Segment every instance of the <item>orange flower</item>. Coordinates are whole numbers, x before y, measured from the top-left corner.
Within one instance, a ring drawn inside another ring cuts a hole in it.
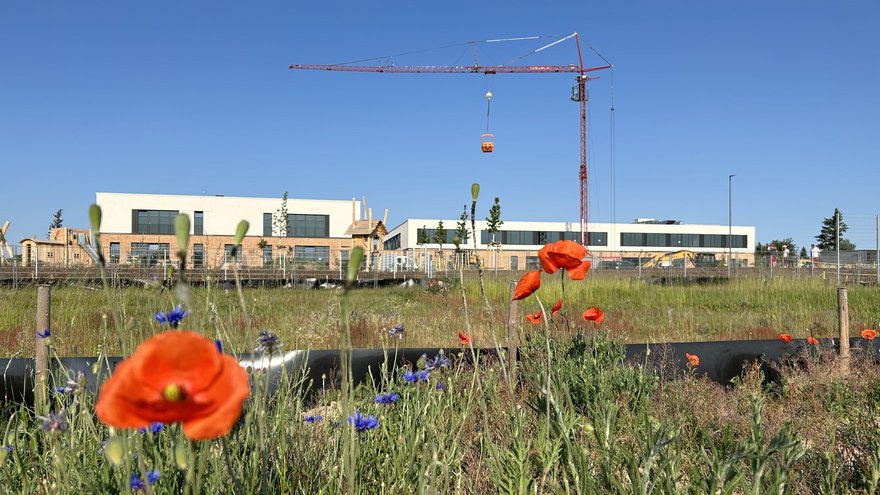
[[[589,262],[583,261],[587,253],[585,248],[578,243],[568,240],[561,240],[553,243],[547,244],[539,250],[538,255],[540,261],[545,272],[549,274],[553,274],[559,269],[564,269],[568,271],[571,278],[575,280],[583,279],[589,267]]]
[[[689,362],[690,365],[694,367],[699,366],[700,361],[698,356],[699,355],[686,353],[686,357]]]
[[[107,425],[119,428],[140,428],[155,423],[183,422],[183,433],[189,438],[197,441],[227,435],[241,414],[243,403],[250,393],[248,375],[233,357],[219,352],[214,342],[192,331],[169,331],[157,335],[143,342],[131,356],[117,365],[113,373],[102,386],[95,408],[98,418]]]
[[[536,325],[541,322],[544,321],[544,312],[542,311],[538,311],[537,313],[533,314],[528,314],[526,315],[526,319],[530,322],[535,324]]]
[[[515,288],[513,300],[518,300],[526,298],[540,287],[540,270],[530,271],[524,274],[518,282]]]
[[[557,300],[557,301],[551,310],[551,316],[555,317],[556,315],[561,309],[563,302],[561,298]]]
[[[872,340],[876,338],[878,334],[875,330],[869,329],[864,329],[861,333],[862,338],[868,340]]]
[[[582,316],[585,321],[593,321],[597,325],[601,324],[604,319],[605,315],[603,311],[597,307],[593,307],[588,309],[583,312]]]
[[[465,346],[471,343],[472,338],[471,337],[459,331],[457,335],[462,346]]]
[[[813,345],[818,345],[819,343],[818,339],[812,336],[809,336],[807,339],[808,344]]]
[[[790,334],[784,333],[779,335],[780,340],[787,343],[792,341],[792,337]]]

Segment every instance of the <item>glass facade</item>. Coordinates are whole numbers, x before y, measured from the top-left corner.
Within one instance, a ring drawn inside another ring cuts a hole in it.
[[[169,243],[131,243],[131,260],[133,264],[150,265],[154,265],[162,261],[168,261],[170,252]]]
[[[303,214],[288,214],[288,230],[287,237],[305,237],[314,238],[329,237],[329,215]]]
[[[383,244],[384,250],[395,250],[401,248],[401,236],[402,235],[398,234],[389,239],[385,240]]]
[[[263,236],[267,237],[271,237],[273,235],[272,222],[272,213],[263,213]]]
[[[425,229],[421,228],[417,230],[417,239],[422,238],[426,233],[429,243],[434,244],[434,235],[437,229]],[[448,244],[452,245],[455,243],[453,241],[456,234],[455,229],[448,229],[444,228],[446,231],[446,239],[443,244]]]
[[[716,248],[728,248],[728,234],[679,234],[657,233],[621,233],[621,247],[640,247],[685,248],[699,247]],[[733,235],[731,239],[733,248],[747,248],[747,235]]]
[[[328,269],[330,260],[330,250],[329,246],[295,246],[294,257],[295,263],[299,266],[303,266],[307,268],[322,269]]]
[[[132,233],[139,234],[175,234],[175,219],[179,212],[176,210],[132,210]]]
[[[503,230],[495,233],[495,241],[505,245],[542,245],[555,242],[561,240],[568,240],[576,242],[580,242],[580,233],[572,231],[567,232],[557,231],[519,231]],[[608,246],[608,241],[607,232],[588,232],[588,245],[593,246]],[[490,244],[492,236],[487,230],[481,230],[481,244]]]
[[[272,245],[266,245],[262,248],[263,264],[266,265],[272,265],[273,261]]]
[[[117,264],[120,262],[120,242],[110,242],[110,263]]]
[[[202,267],[204,264],[204,249],[203,244],[197,243],[193,245],[193,266],[196,268]]]
[[[194,226],[193,235],[204,235],[204,212],[200,211],[194,211]]]
[[[228,263],[232,261],[232,254],[234,246],[233,244],[224,244],[224,262]],[[236,251],[235,261],[240,263],[242,259],[242,249],[239,247]]]

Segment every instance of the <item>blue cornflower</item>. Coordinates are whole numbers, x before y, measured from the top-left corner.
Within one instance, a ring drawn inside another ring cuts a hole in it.
[[[404,380],[409,383],[413,383],[418,381],[418,373],[411,371],[406,371],[403,376]]]
[[[164,430],[166,424],[159,422],[155,422],[147,427],[143,427],[138,430],[142,435],[148,432],[155,434],[159,433]]]
[[[38,416],[36,417],[42,421],[39,427],[42,431],[49,433],[65,433],[68,431],[67,412],[63,410],[57,414],[53,412],[49,412],[48,416]]]
[[[375,399],[375,403],[386,405],[390,405],[396,403],[399,397],[398,393],[386,393],[384,394],[378,394]]]
[[[275,333],[270,330],[261,330],[256,340],[257,344],[255,351],[259,353],[267,353],[272,354],[278,351],[283,347],[283,343],[279,337]]]
[[[321,421],[324,417],[319,415],[318,416],[310,415],[311,416],[306,416],[304,419],[305,422],[314,423]]]
[[[405,332],[405,328],[403,324],[395,326],[388,330],[389,337],[396,337],[399,339],[403,338]]]
[[[427,369],[420,372],[419,371],[418,377],[419,381],[423,381],[427,382],[429,378],[430,374],[430,371],[431,370]]]
[[[443,391],[445,387],[444,386],[442,383],[437,383],[436,388],[436,390],[441,391]]]
[[[130,479],[130,488],[135,491],[145,490],[147,482],[150,486],[151,485],[155,484],[158,480],[160,476],[160,472],[157,470],[149,471],[149,469],[146,473],[146,481],[135,472],[132,473]]]
[[[379,425],[378,419],[374,416],[363,416],[360,412],[356,412],[353,416],[348,417],[348,423],[356,428],[359,432],[375,428]]]
[[[447,367],[451,365],[451,359],[445,356],[442,351],[433,358],[428,360],[426,369],[430,370],[438,368],[443,368]]]
[[[155,315],[156,321],[161,324],[167,323],[171,328],[177,328],[182,319],[188,314],[188,310],[183,310],[181,306],[179,305],[170,312],[164,313],[158,311]]]
[[[13,452],[14,448],[14,446],[12,445],[7,445],[6,448],[8,454],[11,454]]]
[[[81,370],[77,375],[77,380],[68,380],[64,386],[54,388],[55,392],[63,394],[67,394],[75,392],[80,389],[85,382],[85,375]]]
[[[36,334],[37,338],[48,338],[51,336],[51,332],[49,328],[46,329],[42,331],[37,331]]]
[[[215,339],[215,345],[220,353],[224,352],[223,351],[223,347],[222,342],[220,339]]]
[[[160,476],[160,471],[157,470],[149,471],[149,469],[146,473],[147,482],[151,485],[155,484],[158,480]]]

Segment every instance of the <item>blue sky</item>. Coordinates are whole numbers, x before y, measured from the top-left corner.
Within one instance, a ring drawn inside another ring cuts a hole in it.
[[[822,219],[840,207],[858,246],[874,248],[874,215],[880,213],[876,192],[880,179],[880,29],[880,3],[871,1],[679,2],[132,2],[7,2],[0,7],[0,220],[12,219],[9,240],[44,234],[55,210],[63,207],[65,225],[87,227],[86,211],[96,191],[263,196],[346,199],[365,195],[373,211],[390,208],[390,225],[409,217],[457,217],[474,181],[482,184],[480,216],[485,216],[493,196],[499,196],[506,219],[576,221],[578,214],[578,106],[569,100],[572,75],[401,75],[290,71],[288,64],[344,62],[451,45],[455,46],[393,57],[394,64],[443,65],[470,63],[469,40],[541,35],[542,41],[479,44],[481,63],[505,63],[574,30],[615,65],[613,77],[607,71],[590,84],[590,220],[611,221],[610,98],[615,98],[616,220],[627,222],[637,217],[673,218],[688,223],[727,223],[728,174],[734,177],[734,224],[756,225],[759,242],[790,235],[801,245],[810,243]],[[576,45],[566,42],[515,63],[576,63]],[[480,154],[479,136],[486,126],[485,90],[494,92],[490,129],[496,136],[496,153]],[[602,63],[587,50],[587,65]]]

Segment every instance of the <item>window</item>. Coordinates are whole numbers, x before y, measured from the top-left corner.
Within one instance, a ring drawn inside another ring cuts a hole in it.
[[[197,244],[199,243],[193,245],[193,267],[196,268],[202,267],[204,264],[204,248],[203,244]]]
[[[511,256],[510,259],[510,270],[518,270],[518,256]]]
[[[141,234],[175,234],[175,219],[179,212],[176,210],[132,210],[132,233]]]
[[[263,262],[264,265],[272,265],[273,260],[272,247],[271,245],[266,245],[262,248]]]
[[[696,247],[713,248],[727,248],[728,234],[674,234],[652,233],[621,233],[621,246],[628,247],[655,247],[681,249]],[[747,235],[734,235],[731,240],[733,248],[747,248]]]
[[[273,235],[272,222],[272,213],[263,213],[263,237],[270,237]]]
[[[516,231],[504,230],[496,233],[495,238],[496,242],[508,245],[542,245],[559,241],[560,240],[568,240],[576,242],[580,242],[580,232],[568,231]],[[588,232],[588,245],[595,246],[608,246],[607,232]],[[481,242],[488,245],[491,241],[491,234],[486,230],[481,230]]]
[[[433,244],[435,240],[433,240],[436,229],[417,229],[417,238],[421,238],[426,233],[429,244]],[[453,240],[456,234],[455,229],[448,229],[444,227],[444,229],[446,232],[446,239],[443,244],[454,244]]]
[[[401,245],[401,236],[402,235],[398,234],[389,239],[385,240],[383,244],[384,250],[395,250],[400,249]]]
[[[288,214],[288,237],[308,237],[312,238],[329,237],[329,215],[297,214]]]
[[[167,261],[169,258],[169,243],[131,243],[131,258],[132,263],[150,266],[158,264],[161,261]]]
[[[120,242],[110,242],[110,263],[118,264],[120,260]]]
[[[232,244],[224,244],[224,263],[228,263],[232,260],[232,256],[234,245]],[[242,257],[242,250],[240,246],[235,251],[235,261],[240,264]]]
[[[538,256],[526,256],[526,265],[525,270],[531,270],[542,269],[542,265]]]
[[[194,211],[194,230],[193,235],[204,235],[204,212],[200,211]]]
[[[295,246],[294,261],[297,265],[305,268],[318,269],[329,269],[329,246]]]

